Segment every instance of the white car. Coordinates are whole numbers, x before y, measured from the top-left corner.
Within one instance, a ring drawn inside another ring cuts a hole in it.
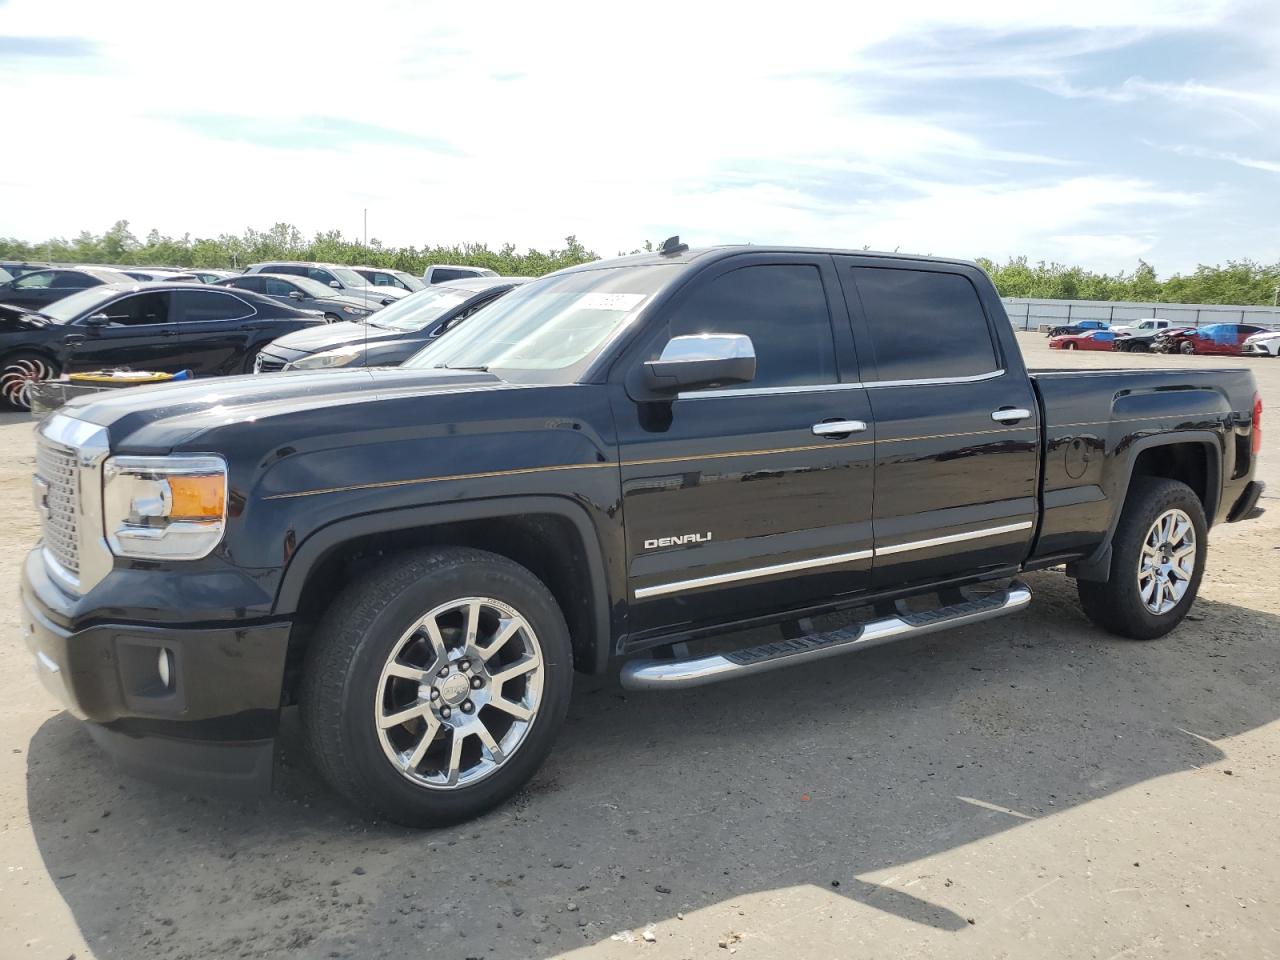
[[[1259,333],[1250,336],[1245,339],[1242,349],[1244,355],[1280,357],[1280,331],[1273,330]]]
[[[1171,328],[1173,324],[1170,320],[1159,318],[1149,318],[1138,321],[1133,321],[1119,325],[1113,325],[1109,328],[1118,334],[1123,333],[1133,335],[1152,333]]]

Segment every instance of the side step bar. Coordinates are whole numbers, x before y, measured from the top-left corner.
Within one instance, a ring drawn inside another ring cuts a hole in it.
[[[983,621],[1021,610],[1029,604],[1032,596],[1030,589],[1022,582],[1014,582],[1004,591],[985,597],[916,613],[902,613],[853,625],[826,633],[809,635],[698,658],[663,660],[650,659],[629,661],[622,667],[620,682],[624,688],[634,690],[667,690],[693,687],[769,671],[868,648],[901,639]]]

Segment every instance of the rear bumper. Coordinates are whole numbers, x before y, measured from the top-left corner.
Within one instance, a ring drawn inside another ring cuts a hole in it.
[[[1261,481],[1254,480],[1249,482],[1229,511],[1227,517],[1227,522],[1237,522],[1241,520],[1252,519],[1260,515],[1265,511],[1257,505],[1266,485]]]
[[[259,794],[270,790],[273,746],[278,724],[289,622],[237,626],[205,627],[103,622],[97,618],[80,628],[66,626],[71,602],[48,578],[39,550],[28,555],[20,588],[22,632],[41,682],[71,714],[88,722],[89,732],[126,772],[200,792]]]

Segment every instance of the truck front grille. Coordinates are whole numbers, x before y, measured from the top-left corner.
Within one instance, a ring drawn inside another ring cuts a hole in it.
[[[42,528],[46,548],[59,565],[74,577],[79,575],[78,529],[79,497],[78,469],[74,451],[37,435],[36,476],[46,485],[43,491]]]

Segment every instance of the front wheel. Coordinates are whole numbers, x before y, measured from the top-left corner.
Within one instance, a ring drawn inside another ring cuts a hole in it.
[[[1064,347],[1064,349],[1069,350],[1073,350],[1077,349],[1076,344],[1069,341]]]
[[[563,614],[547,588],[525,568],[494,554],[472,549],[442,548],[393,556],[347,588],[328,611],[306,657],[300,703],[307,744],[314,762],[331,785],[359,808],[410,826],[440,825],[474,817],[506,799],[528,780],[547,756],[567,711],[572,683],[572,650]]]
[[[1193,343],[1189,341],[1183,341],[1179,348],[1181,353],[1184,355],[1194,355],[1196,351]]]
[[[1095,624],[1114,634],[1130,639],[1145,640],[1161,638],[1180,623],[1194,602],[1204,570],[1207,551],[1207,525],[1202,505],[1194,491],[1182,482],[1163,478],[1139,477],[1134,479],[1112,540],[1112,560],[1107,582],[1077,581],[1077,589],[1085,613]]]
[[[31,388],[36,383],[52,379],[58,376],[59,372],[57,365],[45,357],[32,353],[16,353],[6,358],[0,366],[0,396],[10,406],[19,410],[31,410]]]
[[[324,313],[324,319],[327,324],[332,324],[342,322],[342,319],[339,315],[331,313]]]

